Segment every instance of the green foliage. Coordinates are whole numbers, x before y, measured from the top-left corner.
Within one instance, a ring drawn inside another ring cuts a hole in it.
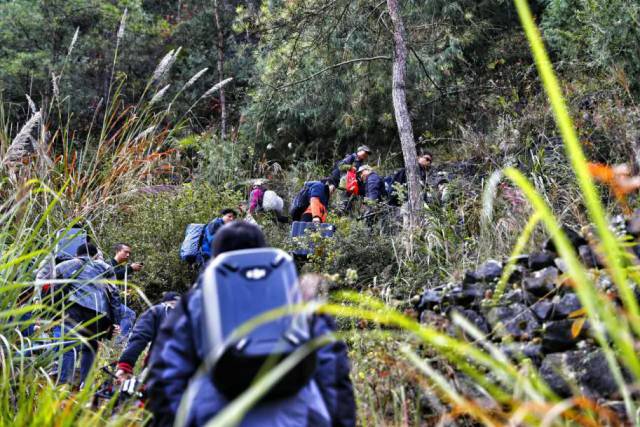
[[[227,207],[236,207],[243,197],[236,192],[197,182],[168,192],[163,192],[153,195],[138,195],[129,200],[107,218],[104,225],[98,230],[98,235],[102,237],[99,243],[107,250],[111,250],[116,243],[125,242],[130,244],[133,252],[132,259],[138,262],[144,262],[144,269],[131,278],[132,282],[139,285],[152,300],[159,297],[163,291],[171,290],[184,292],[193,284],[197,271],[179,258],[179,249],[183,239],[186,226],[190,223],[207,223],[218,216],[220,210]]]
[[[640,70],[640,59],[638,47],[640,43],[640,4],[623,0],[599,1],[577,0],[547,0],[542,22],[545,38],[549,44],[561,54],[561,59],[579,60],[606,69],[620,68],[629,76],[636,76]],[[632,78],[633,85],[637,88],[636,80]]]
[[[126,29],[119,43],[121,60],[116,72],[128,77],[130,93],[125,97],[130,100],[142,91],[148,75],[164,46],[160,31],[162,20],[149,15],[144,11],[141,0],[108,2],[93,0],[72,0],[36,1],[21,0],[0,3],[0,92],[4,92],[5,101],[24,103],[24,94],[29,94],[38,104],[44,103],[56,94],[52,79],[56,80],[61,94],[68,95],[70,110],[87,125],[100,99],[106,98],[110,89],[111,67],[123,12],[127,8]],[[76,29],[78,38],[73,39]]]
[[[254,149],[250,144],[244,143],[235,143],[231,141],[221,141],[215,136],[208,135],[201,138],[199,143],[200,147],[200,156],[202,159],[199,170],[199,176],[212,185],[217,186],[222,186],[240,183],[244,179],[251,175],[246,172],[251,170],[251,166],[247,161],[253,158]]]

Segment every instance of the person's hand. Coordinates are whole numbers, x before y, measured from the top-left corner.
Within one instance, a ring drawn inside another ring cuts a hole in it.
[[[118,325],[114,325],[113,328],[113,335],[116,336],[120,334],[121,332],[121,327]]]
[[[132,263],[131,266],[132,270],[138,272],[136,271],[140,271],[143,267],[143,264],[141,263]]]
[[[133,376],[132,375],[122,369],[118,369],[115,374],[117,383],[120,384],[129,379]]]
[[[312,222],[317,224],[321,222],[321,219],[318,217],[314,217],[312,220]]]

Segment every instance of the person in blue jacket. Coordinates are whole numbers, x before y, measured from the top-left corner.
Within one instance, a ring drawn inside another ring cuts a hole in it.
[[[61,294],[65,307],[62,325],[64,334],[60,335],[65,344],[61,345],[63,353],[58,379],[59,383],[73,383],[74,373],[78,353],[82,355],[80,365],[80,382],[83,383],[89,372],[98,349],[98,341],[111,336],[115,326],[120,323],[121,304],[117,289],[107,281],[116,279],[111,266],[98,258],[98,250],[93,243],[87,243],[78,247],[76,258],[58,264],[55,268],[55,277],[62,279],[69,279],[68,283],[61,284]],[[81,343],[71,348],[66,344],[70,338]],[[83,336],[86,340],[79,340],[78,334]]]
[[[381,202],[385,194],[384,180],[368,165],[363,165],[358,170],[358,174],[365,186],[365,190],[364,195],[365,199],[371,202]]]
[[[118,362],[117,367],[116,376],[121,382],[131,377],[133,370],[140,355],[146,349],[147,345],[150,345],[149,353],[151,353],[161,325],[175,307],[181,295],[176,292],[166,292],[163,296],[161,302],[151,307],[141,314],[134,327],[130,339]]]
[[[181,425],[201,426],[217,415],[229,402],[215,386],[209,373],[198,369],[203,365],[205,325],[202,288],[197,284],[180,302],[162,327],[150,358],[147,408],[155,415],[151,423],[156,426],[166,426],[173,425],[184,395],[186,409],[181,407],[181,413],[186,415]],[[355,408],[352,385],[349,379],[349,362],[344,344],[337,342],[318,349],[318,365],[314,377],[295,395],[259,403],[246,414],[239,425],[243,426],[306,427],[355,426]],[[266,247],[265,238],[259,228],[246,222],[235,222],[219,231],[213,244],[213,255],[235,250]],[[328,333],[336,328],[328,317],[318,316],[312,324],[315,337]]]
[[[212,245],[215,235],[219,229],[225,225],[230,223],[237,218],[237,213],[234,209],[226,208],[220,212],[220,217],[216,218],[207,224],[204,228],[200,250],[202,259],[199,265],[203,266],[211,258],[212,252]]]

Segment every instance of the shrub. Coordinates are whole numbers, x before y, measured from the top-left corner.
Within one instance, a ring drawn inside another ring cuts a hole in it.
[[[197,182],[172,192],[161,192],[157,194],[135,196],[120,206],[119,210],[109,216],[99,233],[103,249],[112,248],[117,242],[126,242],[131,245],[134,261],[144,262],[144,269],[134,277],[133,281],[141,286],[152,300],[167,290],[186,291],[193,282],[197,273],[193,267],[180,260],[179,249],[184,236],[185,227],[190,223],[207,223],[217,216],[219,211],[224,208],[237,206],[242,196],[237,192]]]

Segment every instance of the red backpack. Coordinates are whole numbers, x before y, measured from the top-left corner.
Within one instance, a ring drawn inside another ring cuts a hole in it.
[[[359,195],[359,187],[355,168],[352,168],[347,171],[345,187],[346,187],[346,192],[351,195]]]

